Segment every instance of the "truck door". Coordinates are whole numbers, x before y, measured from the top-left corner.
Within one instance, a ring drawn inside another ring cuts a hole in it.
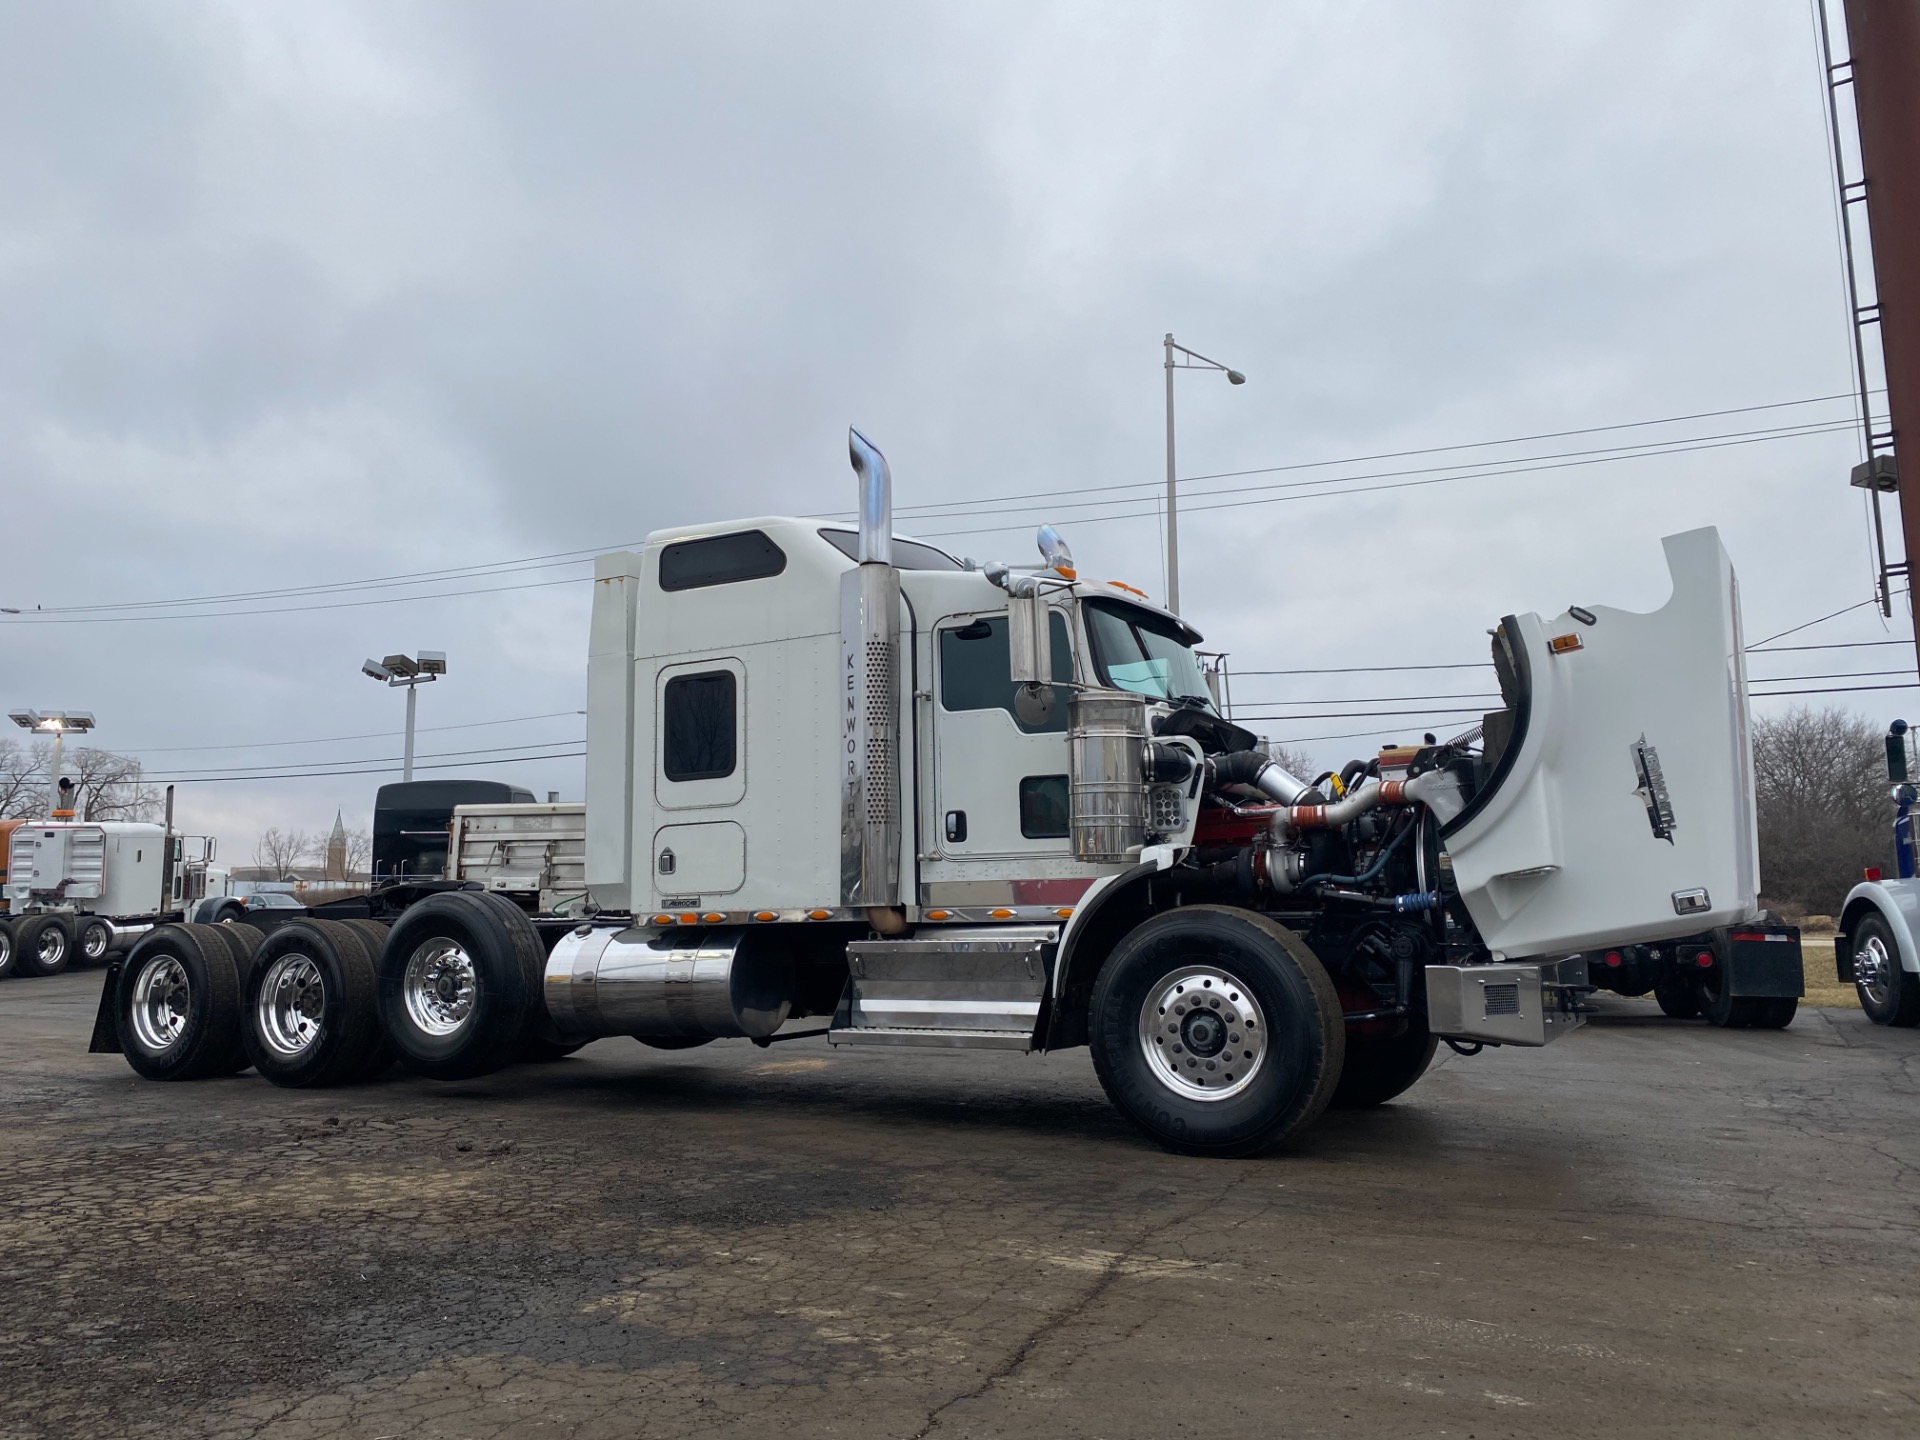
[[[922,871],[928,881],[1021,874],[1004,863],[1040,856],[1067,857],[1071,854],[1067,739],[1069,684],[1073,678],[1073,656],[1066,618],[1056,609],[1050,617],[1054,687],[1052,714],[1038,723],[1025,723],[1015,715],[1015,687],[1010,679],[1007,612],[950,616],[937,623],[933,639],[934,806],[925,818],[923,852],[932,858]]]
[[[657,825],[652,837],[651,868],[655,906],[692,905],[721,901],[745,887],[747,868],[747,830],[738,818],[747,792],[746,718],[747,680],[743,663],[732,657],[672,664],[658,671],[655,684],[654,767]]]

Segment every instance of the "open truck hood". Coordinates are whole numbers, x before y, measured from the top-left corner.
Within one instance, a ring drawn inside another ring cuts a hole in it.
[[[1491,716],[1487,735],[1490,770],[1473,803],[1446,823],[1441,834],[1454,879],[1485,944],[1498,957],[1561,955],[1593,947],[1676,938],[1751,919],[1757,911],[1758,869],[1752,765],[1737,581],[1716,529],[1702,528],[1663,540],[1673,588],[1667,605],[1648,615],[1601,607],[1544,621],[1535,613],[1505,619],[1493,641],[1511,726]]]

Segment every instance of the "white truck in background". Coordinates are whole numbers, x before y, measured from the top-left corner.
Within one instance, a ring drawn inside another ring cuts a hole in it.
[[[60,973],[76,960],[101,961],[159,924],[185,919],[207,896],[227,893],[229,872],[213,863],[217,847],[212,837],[179,835],[167,824],[121,821],[21,820],[0,827],[5,856],[0,896],[7,902],[0,914],[0,975],[47,976]]]
[[[1383,750],[1316,779],[1288,774],[1214,706],[1188,624],[1125,585],[1082,579],[1059,535],[1043,527],[1039,566],[978,565],[894,534],[887,463],[857,432],[849,443],[861,490],[858,530],[781,516],[670,530],[596,562],[590,644],[583,899],[576,919],[533,915],[494,888],[425,893],[388,915],[291,921],[237,961],[210,926],[163,926],[136,946],[104,988],[94,1041],[152,1078],[191,1078],[252,1064],[278,1085],[343,1084],[400,1060],[420,1074],[456,1080],[616,1034],[671,1049],[732,1037],[763,1044],[821,1035],[834,1045],[1049,1051],[1085,1046],[1112,1101],[1161,1144],[1199,1154],[1250,1154],[1293,1136],[1331,1105],[1378,1105],[1417,1082],[1437,1046],[1543,1045],[1584,1022],[1588,957],[1597,947],[1670,942],[1735,926],[1798,958],[1798,935],[1761,917],[1735,576],[1712,529],[1665,540],[1673,597],[1652,615],[1576,606],[1553,618],[1509,614],[1492,633],[1502,704],[1462,736]],[[454,851],[501,849],[497,875],[556,896],[572,872],[518,858],[476,824]],[[1792,988],[1736,945],[1710,962],[1728,994]]]

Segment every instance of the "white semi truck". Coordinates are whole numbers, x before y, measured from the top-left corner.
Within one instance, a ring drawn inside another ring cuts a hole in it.
[[[62,972],[76,959],[100,961],[156,926],[185,918],[208,896],[226,893],[227,872],[214,864],[215,842],[211,837],[177,835],[168,824],[122,821],[25,820],[0,823],[0,843],[6,848],[0,876],[0,975],[47,976]]]
[[[1043,528],[1039,566],[976,565],[893,533],[887,463],[856,431],[858,529],[772,517],[666,531],[596,562],[590,643],[582,916],[547,919],[484,889],[439,892],[355,923],[295,920],[236,962],[211,927],[164,926],[127,956],[104,990],[94,1043],[157,1079],[217,1073],[250,1063],[281,1085],[348,1082],[399,1059],[420,1074],[456,1080],[616,1034],[671,1049],[732,1037],[763,1044],[822,1033],[831,1044],[1056,1051],[1085,1045],[1112,1100],[1160,1143],[1201,1154],[1251,1154],[1300,1131],[1330,1104],[1377,1105],[1415,1083],[1439,1044],[1540,1046],[1582,1024],[1594,950],[1739,931],[1778,939],[1720,946],[1709,966],[1722,990],[1791,1002],[1799,983],[1758,962],[1798,948],[1797,932],[1761,923],[1737,584],[1713,530],[1667,538],[1672,598],[1652,615],[1597,607],[1505,616],[1491,633],[1503,703],[1465,735],[1384,750],[1317,779],[1287,773],[1215,707],[1190,625],[1125,585],[1081,578],[1059,536]]]

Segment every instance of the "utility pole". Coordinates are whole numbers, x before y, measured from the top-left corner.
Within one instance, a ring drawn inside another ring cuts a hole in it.
[[[1843,0],[1851,60],[1831,70],[1830,83],[1852,81],[1863,173],[1856,185],[1865,204],[1872,246],[1876,301],[1869,316],[1856,314],[1856,321],[1878,321],[1887,389],[1888,431],[1869,440],[1890,443],[1907,563],[1920,555],[1920,83],[1920,8],[1910,0]],[[1916,617],[1916,648],[1920,651],[1920,617]],[[1896,572],[1912,575],[1903,565]]]
[[[1174,370],[1179,369],[1208,369],[1225,373],[1231,385],[1245,384],[1246,375],[1178,344],[1170,332],[1164,336],[1164,349],[1166,425],[1166,473],[1167,489],[1166,514],[1167,608],[1176,615],[1180,610],[1177,525],[1176,461],[1174,404]],[[1175,352],[1187,358],[1176,362]]]

